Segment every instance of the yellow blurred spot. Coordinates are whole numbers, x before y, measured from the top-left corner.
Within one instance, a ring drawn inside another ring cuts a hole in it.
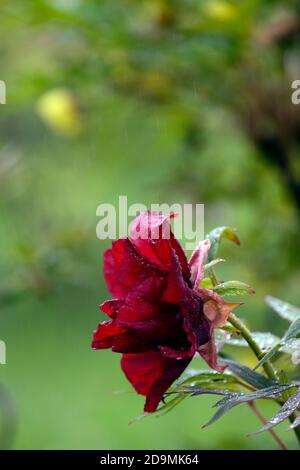
[[[237,8],[233,5],[228,2],[215,0],[216,1],[212,0],[207,2],[204,6],[204,13],[212,19],[219,21],[229,21],[233,19],[237,16]]]
[[[78,135],[83,130],[83,125],[78,107],[75,99],[72,93],[66,89],[62,88],[55,88],[47,92],[39,98],[36,104],[36,108],[37,112],[44,122],[54,131],[62,135],[70,137]]]
[[[152,98],[161,99],[168,97],[170,95],[171,85],[170,81],[167,76],[158,72],[153,72],[149,71],[144,75],[142,80],[140,84],[141,91],[147,96]]]

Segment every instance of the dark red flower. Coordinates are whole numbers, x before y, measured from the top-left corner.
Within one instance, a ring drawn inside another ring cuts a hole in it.
[[[185,369],[197,351],[211,367],[219,371],[224,369],[218,365],[213,333],[214,328],[224,325],[230,312],[237,305],[225,303],[223,298],[208,289],[200,289],[199,285],[203,277],[204,264],[210,245],[208,239],[200,243],[188,263],[184,252],[171,231],[169,217],[156,212],[146,212],[135,218],[130,227],[130,237],[113,242],[112,247],[104,253],[104,272],[107,286],[114,298],[103,303],[99,308],[111,318],[99,324],[98,328],[94,333],[92,345],[94,349],[110,348],[115,352],[122,353],[121,366],[126,376],[138,393],[146,396],[145,412],[154,412],[165,392]]]

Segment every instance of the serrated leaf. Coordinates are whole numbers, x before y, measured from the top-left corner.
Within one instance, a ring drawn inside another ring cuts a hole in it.
[[[219,373],[215,371],[203,370],[191,370],[188,375],[184,377],[178,382],[169,389],[169,393],[186,393],[187,389],[192,392],[197,389],[216,387],[221,388],[229,384],[235,384],[237,381],[236,377],[230,373]]]
[[[192,372],[188,373],[188,375],[184,377],[177,383],[176,387],[188,384],[195,384],[203,382],[209,382],[213,383],[217,381],[232,381],[236,378],[230,374],[226,373],[220,373],[215,371],[203,370],[193,370]]]
[[[261,389],[271,387],[277,383],[260,373],[254,371],[250,368],[242,364],[236,362],[232,360],[226,358],[221,360],[221,364],[222,363],[228,366],[228,368],[233,374],[241,379],[248,384],[257,389]]]
[[[219,395],[227,397],[230,397],[237,393],[231,390],[227,389],[223,390],[219,389],[212,389],[204,387],[196,387],[192,388],[188,387],[180,392],[174,392],[177,393],[182,393],[191,394],[191,396],[196,396],[205,394],[212,395]]]
[[[291,322],[295,321],[298,318],[300,318],[300,309],[286,302],[272,296],[266,296],[265,299],[266,303],[282,318]]]
[[[219,294],[223,296],[226,295],[237,295],[254,294],[255,292],[253,288],[249,285],[240,281],[236,281],[232,280],[234,281],[228,281],[220,284],[214,287],[213,288],[214,291]]]
[[[222,238],[224,238],[230,240],[239,245],[240,241],[237,235],[236,234],[236,230],[235,228],[227,227],[218,227],[214,229],[207,235],[207,238],[211,241],[211,246],[207,256],[207,263],[209,263],[216,258],[220,242]]]
[[[280,395],[286,390],[295,386],[294,384],[280,385],[279,384],[273,386],[248,393],[235,393],[231,396],[226,397],[216,403],[213,407],[219,406],[220,408],[208,422],[202,428],[209,426],[220,418],[228,411],[234,407],[240,404],[258,399],[265,398],[275,398]]]
[[[255,340],[263,351],[267,350],[272,347],[280,341],[280,338],[273,334],[268,332],[253,332],[252,335]],[[234,338],[230,337],[225,341],[227,345],[242,347],[248,347],[248,343],[242,338]]]
[[[277,414],[272,418],[261,428],[257,431],[251,434],[257,434],[265,431],[272,428],[277,425],[279,424],[289,417],[297,409],[300,404],[300,389],[297,390],[283,405]]]
[[[287,431],[290,430],[291,430],[299,426],[300,424],[300,414],[298,414],[296,418],[292,424],[291,424],[287,430]]]
[[[267,361],[271,359],[278,351],[282,350],[290,344],[300,333],[300,318],[298,318],[292,323],[280,341],[271,348],[263,357],[258,363],[255,367],[254,370],[261,366]]]
[[[300,318],[297,318],[290,326],[284,335],[281,341],[283,344],[297,337],[300,333]]]
[[[280,349],[283,345],[279,342],[270,349],[262,358],[253,369],[254,371],[260,367],[267,361],[271,359]]]
[[[296,351],[300,351],[300,339],[292,339],[290,340],[280,348],[280,351],[290,354],[292,354]]]

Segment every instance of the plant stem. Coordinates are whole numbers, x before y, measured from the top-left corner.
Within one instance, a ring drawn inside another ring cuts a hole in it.
[[[231,313],[228,318],[228,320],[235,328],[239,330],[240,333],[248,344],[256,356],[259,361],[264,355],[264,354],[259,345],[256,341],[252,335],[250,331],[246,326],[235,314]],[[273,380],[279,381],[279,378],[276,370],[273,366],[270,361],[266,361],[263,365],[266,375]],[[296,437],[300,445],[300,427],[296,427],[294,430]],[[294,414],[289,417],[291,424],[295,418]]]
[[[248,403],[249,406],[255,414],[262,423],[264,426],[267,422],[266,419],[264,417],[260,412],[253,401],[249,402]],[[281,448],[283,450],[289,450],[280,438],[272,428],[270,429],[268,429],[268,430],[272,436]]]
[[[260,347],[252,335],[249,329],[245,325],[235,314],[231,313],[228,318],[228,321],[238,330],[249,345],[252,350],[258,359],[259,361],[264,355],[264,354]],[[278,380],[279,378],[276,371],[270,362],[266,361],[263,365],[263,367],[268,377],[274,380]]]

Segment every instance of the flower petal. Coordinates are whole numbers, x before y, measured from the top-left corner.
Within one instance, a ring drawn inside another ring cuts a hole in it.
[[[108,250],[104,253],[104,273],[108,289],[114,297],[125,298],[129,291],[133,289],[144,280],[150,277],[154,277],[161,276],[161,273],[156,266],[152,265],[140,256],[132,244],[128,239],[120,239],[112,243],[112,248]]]
[[[170,386],[181,374],[185,370],[191,359],[177,360],[166,358],[158,351],[151,351],[141,354],[124,354],[121,361],[122,368],[127,378],[138,393],[147,397],[144,409],[147,412],[154,412],[156,409],[165,392]]]
[[[109,300],[102,303],[99,308],[102,311],[112,318],[115,319],[121,307],[125,304],[124,300],[120,299],[112,299],[114,300]]]
[[[222,327],[226,324],[228,317],[232,311],[234,309],[238,307],[243,303],[239,302],[225,302],[223,298],[220,295],[209,289],[196,289],[202,299],[204,303],[204,313],[213,328],[218,328]]]
[[[163,215],[162,213],[153,211],[142,212],[142,213],[134,219],[129,228],[130,238],[132,242],[142,256],[162,269],[169,271],[171,268],[173,263],[172,258],[172,248],[177,255],[181,267],[182,273],[189,280],[190,274],[188,263],[185,254],[180,245],[174,236],[171,229],[170,220],[175,215]]]
[[[199,348],[199,352],[202,357],[207,363],[210,367],[217,371],[221,373],[225,370],[226,366],[220,366],[217,361],[217,353],[214,338],[211,339],[211,340],[204,345]]]
[[[118,326],[138,335],[143,337],[144,341],[153,342],[154,345],[168,343],[172,339],[179,338],[183,332],[182,323],[178,317],[181,315],[179,311],[177,316],[175,312],[170,312],[166,311],[154,319],[143,321],[117,321]]]
[[[188,341],[185,342],[185,347],[178,348],[172,348],[168,346],[160,346],[160,350],[164,356],[175,359],[191,357],[198,351],[200,347],[210,341],[211,337],[211,326],[203,311],[203,304],[202,300],[193,290],[186,288],[185,296],[181,303],[181,310],[183,317],[183,327]]]
[[[161,314],[165,306],[162,304],[161,299],[167,281],[162,277],[149,277],[140,283],[136,288],[127,295],[125,304],[118,310],[118,322],[132,322],[149,320]]]
[[[207,240],[201,241],[193,252],[189,261],[189,265],[191,273],[191,277],[190,279],[193,287],[198,288],[204,276],[204,266],[207,255],[210,248],[210,242],[207,238]]]
[[[210,340],[210,325],[203,312],[203,303],[201,298],[190,289],[186,292],[186,296],[184,300],[181,305],[184,318],[184,328],[186,332],[188,338],[192,345],[194,353],[198,350],[200,346],[206,343]]]
[[[182,271],[180,266],[179,259],[175,251],[171,247],[170,253],[170,257],[171,261],[170,268],[167,278],[167,285],[162,298],[163,301],[175,304],[180,304],[185,295],[187,289],[190,289],[184,280],[182,275]]]
[[[96,329],[93,334],[92,349],[100,349],[111,348],[113,344],[114,337],[123,334],[126,330],[116,325],[114,321],[104,321],[98,325],[97,331]]]

